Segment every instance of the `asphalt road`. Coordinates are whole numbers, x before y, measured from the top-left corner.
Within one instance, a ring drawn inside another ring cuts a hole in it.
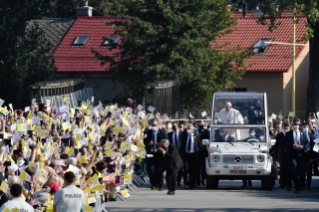
[[[220,187],[216,190],[207,190],[203,187],[196,188],[193,190],[184,190],[180,188],[176,191],[176,195],[167,195],[167,190],[160,191],[154,190],[152,192],[148,186],[138,188],[129,198],[124,201],[110,202],[106,203],[106,210],[109,212],[160,212],[164,211],[175,212],[203,212],[214,211],[231,212],[235,211],[246,212],[251,212],[260,211],[264,212],[273,211],[319,211],[319,177],[314,177],[311,191],[302,191],[295,195],[292,190],[290,192],[278,188],[278,180],[272,191],[264,191],[260,189],[261,184],[260,181],[253,181],[253,187],[248,189],[242,189],[241,186],[242,185],[241,181],[220,181]]]

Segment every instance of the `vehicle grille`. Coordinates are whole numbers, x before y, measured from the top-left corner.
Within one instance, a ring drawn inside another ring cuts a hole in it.
[[[254,158],[254,156],[252,155],[224,155],[223,158],[223,163],[240,164],[253,164]],[[239,162],[235,162],[235,158],[238,156],[241,157],[241,161]]]

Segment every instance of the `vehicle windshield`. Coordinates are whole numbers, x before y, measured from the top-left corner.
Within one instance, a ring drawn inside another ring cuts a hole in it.
[[[266,127],[254,128],[222,128],[213,128],[215,127],[211,128],[211,141],[214,142],[231,142],[229,143],[237,142],[253,142],[251,143],[258,142],[266,142]]]
[[[214,103],[213,114],[214,124],[251,124],[255,125],[260,123],[261,125],[266,123],[265,119],[264,106],[264,95],[261,93],[253,93],[249,94],[237,93],[216,93]]]

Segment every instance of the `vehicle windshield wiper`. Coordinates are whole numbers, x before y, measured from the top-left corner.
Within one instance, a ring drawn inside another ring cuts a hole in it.
[[[234,144],[231,142],[224,140],[214,140],[214,142],[225,142],[230,143],[233,147]]]
[[[251,142],[247,140],[236,140],[236,142],[248,142],[249,143],[253,146],[255,145]]]

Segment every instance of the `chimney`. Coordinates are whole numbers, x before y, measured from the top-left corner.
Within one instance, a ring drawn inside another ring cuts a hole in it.
[[[88,5],[88,1],[86,1],[88,0],[84,1],[84,6],[82,7],[76,7],[76,15],[79,16],[87,16],[92,17],[92,15],[93,7],[89,7]]]
[[[247,17],[247,7],[246,3],[243,3],[243,17]]]
[[[259,5],[257,5],[255,10],[254,11],[254,17],[259,17],[263,16],[263,12],[259,9]]]

